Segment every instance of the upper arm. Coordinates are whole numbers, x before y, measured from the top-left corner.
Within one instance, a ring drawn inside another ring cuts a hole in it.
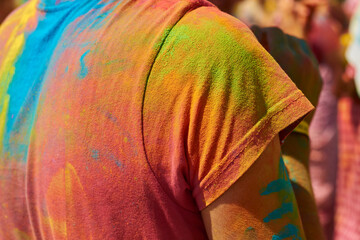
[[[207,207],[201,211],[206,229],[210,239],[286,239],[291,236],[294,239],[305,239],[294,193],[281,157],[279,139],[277,135],[270,143],[261,155],[242,177],[235,182],[227,191]]]

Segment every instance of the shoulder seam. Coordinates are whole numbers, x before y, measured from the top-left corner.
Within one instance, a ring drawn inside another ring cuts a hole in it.
[[[143,148],[146,160],[147,163],[153,175],[161,188],[168,197],[178,206],[184,210],[193,213],[198,213],[196,212],[185,208],[178,203],[168,192],[163,186],[160,182],[152,167],[150,163],[147,155],[145,143],[144,128],[144,117],[143,112],[145,103],[145,99],[147,87],[152,70],[158,56],[166,40],[170,34],[173,29],[185,16],[193,11],[198,9],[202,7],[216,7],[210,4],[206,5],[202,2],[201,1],[197,1],[194,6],[192,6],[185,10],[185,12],[173,25],[167,33],[159,47],[150,67],[148,73],[146,77],[145,85],[143,95],[141,113],[141,128],[142,140]]]

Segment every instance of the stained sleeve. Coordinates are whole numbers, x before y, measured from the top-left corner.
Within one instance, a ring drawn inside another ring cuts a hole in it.
[[[176,25],[171,28],[157,56],[148,80],[144,104],[144,126],[145,146],[150,163],[164,188],[180,205],[187,207],[186,195],[190,193],[200,211],[220,196],[249,169],[264,150],[269,142],[278,134],[282,140],[313,107],[275,61],[262,47],[248,28],[238,20],[212,7],[202,7],[184,16]]]

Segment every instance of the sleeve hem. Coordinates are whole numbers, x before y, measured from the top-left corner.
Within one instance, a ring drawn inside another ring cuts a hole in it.
[[[300,91],[297,91],[282,100],[269,109],[268,113],[259,121],[254,126],[223,160],[217,169],[214,169],[210,175],[201,182],[200,187],[194,190],[193,194],[196,200],[199,210],[203,209],[209,205],[224,193],[234,183],[242,176],[259,157],[273,138],[281,132],[280,137],[282,141],[303,118],[314,108],[306,98]]]

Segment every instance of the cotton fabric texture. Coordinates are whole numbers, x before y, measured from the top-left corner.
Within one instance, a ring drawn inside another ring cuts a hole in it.
[[[220,11],[208,2],[197,0],[175,1],[138,0],[110,1],[45,1],[31,0],[16,11],[0,26],[0,239],[207,239],[200,211],[213,202],[247,171],[276,134],[282,139],[295,127],[294,123],[311,110],[312,106],[260,44],[245,25]]]

